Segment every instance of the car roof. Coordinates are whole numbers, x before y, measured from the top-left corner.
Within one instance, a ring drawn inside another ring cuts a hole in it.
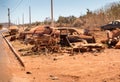
[[[114,20],[108,23],[111,24],[113,23],[111,22],[116,22],[114,21],[119,22],[120,22],[120,20]]]

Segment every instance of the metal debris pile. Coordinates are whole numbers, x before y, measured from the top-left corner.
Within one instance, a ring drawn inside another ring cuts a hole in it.
[[[39,26],[32,28],[28,28],[22,32],[19,32],[19,28],[16,26],[11,26],[9,27],[9,31],[10,37],[11,35],[10,41],[13,41],[17,39],[23,43],[27,45],[28,44],[30,44],[34,46],[30,49],[34,52],[43,52],[47,53],[52,52],[65,52],[67,51],[71,53],[78,52],[91,52],[91,51],[95,52],[99,52],[105,48],[111,48],[120,49],[120,32],[119,25],[118,21],[115,22],[117,23],[113,22],[110,24],[103,26],[101,26],[101,30],[106,30],[107,39],[101,40],[101,43],[97,43],[96,41],[98,36],[95,38],[94,36],[96,35],[92,35],[88,29],[78,29],[70,27],[60,27],[56,28],[48,26]],[[27,29],[31,29],[29,30]],[[114,24],[115,23],[115,26]],[[119,26],[116,26],[117,25]]]
[[[107,36],[107,40],[102,40],[101,42],[108,45],[108,48],[113,48],[120,49],[120,29],[116,29],[114,30],[110,30],[112,31],[108,30],[106,32]]]
[[[44,52],[46,53],[53,52],[51,53],[56,52],[60,52],[69,51],[71,53],[77,52],[81,52],[96,51],[94,52],[99,51],[100,51],[105,48],[104,47],[102,44],[98,43],[96,43],[96,41],[93,35],[90,34],[88,30],[82,30],[81,32],[74,28],[68,27],[70,28],[66,27],[54,28],[47,26],[37,26],[37,27],[30,29],[32,30],[21,32],[17,38],[17,39],[22,41],[25,45],[30,44],[34,46],[30,49],[34,52]],[[15,37],[10,37],[13,38],[15,40],[16,37],[14,36]]]

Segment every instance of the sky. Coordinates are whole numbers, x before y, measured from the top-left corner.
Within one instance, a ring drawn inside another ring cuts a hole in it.
[[[0,0],[0,23],[8,22],[8,8],[10,8],[10,16],[12,23],[18,23],[18,22],[22,24],[23,13],[24,15],[24,23],[28,23],[29,21],[29,5],[31,8],[31,21],[33,22],[40,21],[44,21],[46,17],[50,17],[51,16],[50,11],[50,4],[51,0]],[[59,16],[69,16],[73,15],[77,17],[81,16],[82,15],[86,14],[87,10],[85,9],[88,9],[92,11],[94,11],[103,7],[106,5],[107,5],[114,2],[118,2],[120,0],[53,0],[54,14],[54,20],[57,20]]]

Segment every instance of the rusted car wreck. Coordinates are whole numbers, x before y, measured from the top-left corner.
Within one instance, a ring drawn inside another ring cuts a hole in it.
[[[46,52],[61,52],[62,47],[64,47],[67,51],[68,49],[69,48],[71,52],[75,51],[79,52],[88,51],[92,51],[94,49],[98,50],[96,51],[103,49],[103,48],[102,44],[100,44],[96,43],[94,36],[93,36],[88,33],[85,32],[87,31],[82,30],[82,33],[81,31],[74,28],[68,27],[63,27],[55,28],[48,26],[38,26],[34,28],[29,31],[24,32],[20,33],[19,39],[24,41],[24,43],[28,43],[34,45],[32,48],[32,51],[37,52],[35,51]]]

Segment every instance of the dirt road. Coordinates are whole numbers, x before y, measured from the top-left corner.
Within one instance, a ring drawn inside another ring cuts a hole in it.
[[[4,42],[2,37],[0,34],[0,82],[8,82],[11,78],[12,75],[10,71],[9,64],[10,66],[10,61],[8,55],[9,55],[7,51],[5,49]]]
[[[27,76],[26,73],[21,66],[15,56],[11,51],[7,44],[3,38],[1,34],[0,35],[0,82],[30,82],[30,81]],[[7,30],[0,30],[0,33],[5,31]]]

